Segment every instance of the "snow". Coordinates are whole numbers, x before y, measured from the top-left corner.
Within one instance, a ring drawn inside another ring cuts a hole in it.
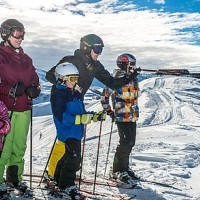
[[[199,123],[200,119],[200,95],[199,97],[200,79],[188,77],[163,76],[159,77],[154,77],[146,79],[140,82],[140,96],[139,100],[140,116],[138,123],[136,144],[132,151],[130,161],[131,166],[141,178],[171,185],[175,188],[166,187],[161,185],[145,182],[141,182],[142,189],[123,189],[105,186],[96,185],[95,191],[116,194],[123,194],[129,196],[137,195],[136,199],[145,200],[196,200],[200,199],[199,183],[200,179],[200,127]],[[33,173],[42,174],[49,156],[56,134],[51,112],[49,100],[50,88],[50,84],[45,81],[40,73],[42,88],[42,93],[38,99],[34,101],[33,114]],[[93,180],[95,172],[98,142],[98,138],[100,127],[100,122],[87,125],[87,133],[83,165],[83,172],[82,177]],[[111,120],[109,117],[103,122],[98,163],[97,180],[103,177],[104,173],[111,127]],[[109,168],[111,168],[116,146],[118,142],[118,132],[114,123],[106,176],[108,177]],[[102,109],[99,100],[93,99],[89,99],[85,101],[87,110],[91,110],[98,111]],[[29,137],[25,160],[25,173],[29,173],[30,165],[30,160]],[[82,183],[80,188],[88,188],[92,190],[94,186],[89,186]],[[92,199],[116,199],[109,197],[109,198],[96,196]],[[35,193],[42,199],[42,194],[40,190],[35,190]],[[35,188],[38,185],[33,182]],[[51,199],[50,197],[45,199]]]

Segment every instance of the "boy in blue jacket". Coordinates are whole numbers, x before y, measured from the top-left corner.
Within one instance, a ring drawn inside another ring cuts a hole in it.
[[[81,199],[81,195],[77,188],[75,184],[76,172],[80,169],[81,159],[81,140],[84,134],[84,125],[91,123],[91,119],[93,119],[94,115],[86,112],[83,102],[81,99],[81,92],[80,88],[77,83],[78,83],[79,73],[76,67],[70,63],[66,62],[61,64],[56,67],[55,74],[57,79],[57,83],[56,85],[57,89],[51,96],[51,103],[54,121],[57,131],[57,138],[65,144],[65,152],[62,158],[58,161],[55,172],[54,177],[59,189],[60,190],[70,196],[74,199]]]

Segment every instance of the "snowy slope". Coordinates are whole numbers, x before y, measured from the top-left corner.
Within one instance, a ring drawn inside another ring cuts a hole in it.
[[[200,156],[200,127],[199,123],[200,119],[200,98],[199,96],[200,80],[186,77],[168,77],[156,77],[143,80],[140,84],[141,92],[139,100],[140,108],[140,118],[138,122],[137,137],[137,141],[132,153],[130,163],[139,176],[145,179],[170,184],[177,188],[170,188],[150,183],[141,183],[143,190],[120,189],[96,185],[96,191],[111,193],[120,193],[129,196],[137,195],[137,199],[146,200],[195,200],[200,199],[199,185],[200,177]],[[52,119],[50,105],[48,100],[50,88],[48,83],[43,81],[43,90],[40,99],[36,100],[33,111],[35,117],[33,119],[33,173],[42,174],[55,138],[55,128]],[[83,177],[90,179],[94,179],[94,174],[96,162],[96,156],[100,124],[99,122],[88,125],[83,168]],[[103,177],[108,146],[108,142],[111,125],[111,121],[108,116],[106,120],[103,124],[98,167],[98,177]],[[113,130],[109,160],[107,171],[107,175],[112,162],[118,140],[116,125],[114,125]],[[90,99],[86,103],[87,110],[92,110],[97,111],[102,109],[99,100]],[[29,142],[28,142],[25,171],[29,173]],[[87,187],[82,184],[82,188]],[[113,199],[111,198],[101,198],[104,199]],[[41,101],[45,99],[45,103]]]

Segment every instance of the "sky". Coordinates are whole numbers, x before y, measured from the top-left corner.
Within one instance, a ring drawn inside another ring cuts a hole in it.
[[[200,58],[199,54],[200,50],[200,1],[198,0],[104,0],[70,0],[66,1],[62,0],[50,0],[46,1],[36,0],[32,2],[25,0],[0,0],[0,23],[9,18],[16,18],[24,24],[26,31],[25,39],[22,46],[27,53],[32,57],[35,67],[47,70],[58,63],[63,56],[73,54],[75,49],[79,48],[80,38],[87,34],[94,33],[98,35],[103,39],[105,46],[102,54],[99,59],[106,68],[111,72],[116,66],[116,59],[118,55],[128,52],[134,55],[137,59],[137,65],[142,68],[149,69],[172,68],[185,68],[195,71],[200,71]]]
[[[199,96],[200,80],[189,77],[172,76],[150,77],[145,79],[139,83],[140,89],[139,103],[140,115],[137,125],[137,131],[136,144],[131,153],[129,163],[134,172],[143,179],[168,184],[174,188],[165,187],[160,185],[144,182],[138,183],[141,189],[126,189],[96,185],[95,192],[109,193],[110,195],[119,194],[131,197],[137,195],[136,200],[200,200],[200,194],[199,188],[200,176],[200,127],[199,123],[200,117],[200,98]],[[43,171],[45,167],[56,136],[56,132],[50,106],[49,97],[51,86],[44,78],[44,71],[39,70],[39,74],[43,87],[40,96],[34,101],[33,114],[33,130],[32,150],[33,160],[32,170],[34,174],[42,175]],[[96,166],[98,141],[100,130],[100,122],[94,123],[87,125],[83,165],[82,178],[93,180]],[[97,181],[105,181],[104,176],[106,159],[107,157],[109,140],[111,129],[111,119],[107,116],[102,126],[97,171]],[[113,159],[119,139],[116,125],[114,123],[112,134],[106,174],[106,178],[108,178],[108,174],[113,162]],[[99,100],[94,99],[89,95],[92,91],[88,90],[85,100],[86,110],[96,112],[102,110],[102,108]],[[33,178],[37,183],[33,182],[34,192],[35,196],[39,199],[43,199],[60,200],[50,196],[46,191],[38,189],[38,183],[41,178]],[[30,134],[29,134],[25,159],[25,173],[28,174],[30,170]],[[95,196],[91,199],[95,200],[116,200],[116,198]],[[87,185],[82,183],[80,188],[93,191],[93,185]],[[29,185],[29,177],[23,177]],[[102,88],[94,87],[100,91]],[[42,183],[40,187],[45,187]]]

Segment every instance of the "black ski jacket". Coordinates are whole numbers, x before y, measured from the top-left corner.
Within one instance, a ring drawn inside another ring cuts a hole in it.
[[[56,89],[55,85],[56,83],[56,78],[54,75],[55,70],[56,66],[62,63],[67,62],[71,63],[76,66],[79,72],[79,77],[78,84],[82,89],[82,93],[81,91],[82,97],[82,101],[84,98],[84,96],[87,91],[91,85],[94,78],[95,78],[108,87],[112,89],[125,85],[135,78],[138,74],[137,71],[136,71],[129,76],[125,76],[120,78],[115,78],[112,76],[110,74],[99,61],[94,62],[90,62],[90,65],[88,65],[88,59],[82,51],[82,50],[79,49],[75,50],[75,51],[73,56],[66,56],[61,59],[58,64],[50,69],[46,74],[46,79],[53,84],[52,88],[51,93],[55,91]]]

